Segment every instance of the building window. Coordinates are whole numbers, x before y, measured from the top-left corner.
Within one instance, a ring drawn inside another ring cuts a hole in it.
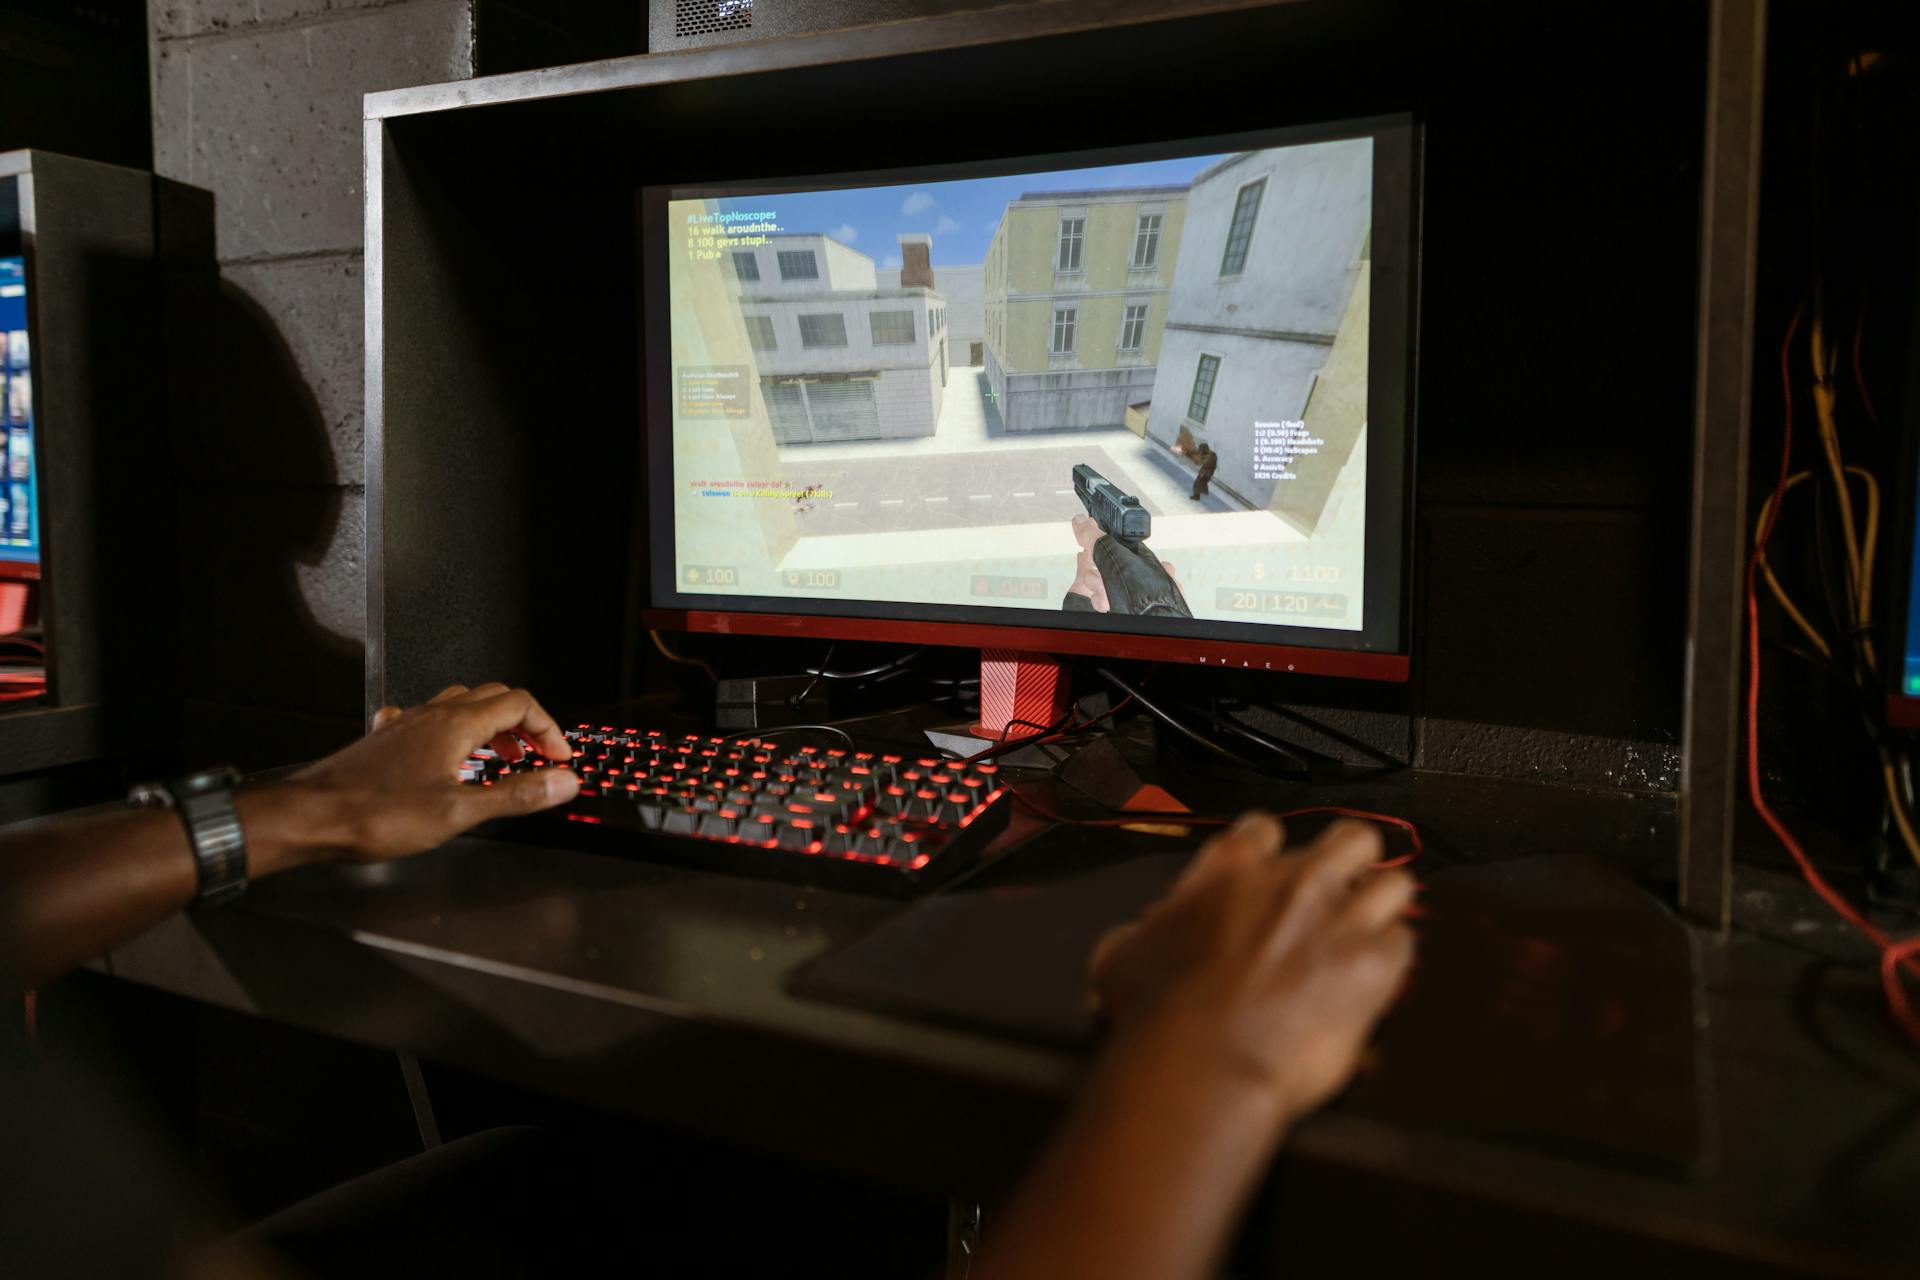
[[[1126,305],[1120,332],[1119,350],[1126,352],[1135,352],[1143,350],[1149,306],[1144,303]]]
[[[1203,425],[1206,421],[1221,361],[1219,356],[1203,354],[1199,357],[1188,409],[1188,418]]]
[[[732,256],[738,279],[744,282],[757,282],[761,279],[756,256],[753,252],[735,251]]]
[[[1252,234],[1266,183],[1264,177],[1241,188],[1237,196],[1225,246],[1220,273],[1222,277],[1240,274],[1245,268]]]
[[[1162,214],[1140,214],[1137,222],[1136,237],[1131,265],[1134,270],[1156,267],[1162,222]]]
[[[817,280],[819,276],[816,255],[812,250],[800,250],[796,251],[778,251],[777,258],[781,278],[786,281],[799,280]]]
[[[914,314],[911,310],[877,311],[870,313],[871,334],[873,345],[895,345],[912,343],[915,337]]]
[[[763,351],[776,349],[776,339],[772,317],[763,315],[749,315],[744,317],[751,349]]]
[[[1055,308],[1053,313],[1051,353],[1055,355],[1072,354],[1075,350],[1075,341],[1077,322],[1077,308],[1071,307]]]
[[[1083,245],[1086,221],[1084,217],[1063,217],[1060,221],[1058,253],[1056,270],[1062,272],[1077,272],[1082,270]]]
[[[843,314],[835,312],[802,315],[798,317],[802,346],[806,348],[841,347],[848,345],[845,321]]]

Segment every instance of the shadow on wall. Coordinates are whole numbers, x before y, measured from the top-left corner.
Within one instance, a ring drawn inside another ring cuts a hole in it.
[[[183,639],[190,749],[204,744],[221,757],[253,768],[310,758],[353,738],[360,728],[365,646],[329,631],[316,620],[302,592],[300,566],[319,566],[337,537],[344,535],[357,544],[348,564],[357,570],[359,534],[346,509],[323,416],[284,338],[261,307],[227,280],[203,288],[206,343],[192,368],[200,372],[180,445],[184,475],[180,503],[182,517]]]

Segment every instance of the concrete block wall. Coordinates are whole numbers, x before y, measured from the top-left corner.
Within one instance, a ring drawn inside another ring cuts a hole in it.
[[[302,716],[324,734],[335,720],[359,721],[365,616],[363,485],[363,214],[362,97],[366,92],[469,77],[475,65],[471,0],[149,0],[154,149],[156,171],[214,192],[221,314],[210,364],[223,457],[205,500],[228,514],[232,535],[210,551],[209,577],[219,589],[201,684],[206,701],[254,713]],[[276,546],[233,548],[234,538],[252,538],[270,515]]]

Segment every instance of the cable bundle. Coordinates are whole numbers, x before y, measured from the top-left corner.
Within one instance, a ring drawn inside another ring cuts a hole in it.
[[[1794,342],[1807,308],[1804,300],[1795,312],[1783,338],[1780,361],[1784,404],[1782,445],[1777,480],[1762,509],[1746,571],[1745,596],[1748,630],[1748,676],[1746,694],[1748,784],[1753,807],[1791,856],[1805,880],[1828,905],[1881,951],[1881,976],[1890,1011],[1916,1047],[1920,1047],[1920,1018],[1904,985],[1902,971],[1920,978],[1920,936],[1897,941],[1881,930],[1831,886],[1767,802],[1761,782],[1758,707],[1760,680],[1759,585],[1763,579],[1790,619],[1824,657],[1833,657],[1834,647],[1795,606],[1765,559],[1785,495],[1812,472],[1792,472],[1793,412],[1791,358]],[[1871,638],[1871,581],[1880,512],[1879,490],[1870,472],[1845,464],[1837,433],[1832,373],[1836,355],[1825,339],[1820,308],[1816,302],[1810,342],[1814,371],[1814,399],[1822,456],[1837,491],[1847,557],[1846,592],[1850,673],[1857,686],[1876,687],[1878,665]],[[1920,863],[1920,845],[1897,778],[1895,754],[1881,746],[1882,771],[1893,819],[1910,854]],[[1848,477],[1861,478],[1867,499],[1865,527],[1856,524]],[[1861,396],[1871,418],[1871,403],[1861,385]],[[1859,376],[1856,336],[1855,375]]]

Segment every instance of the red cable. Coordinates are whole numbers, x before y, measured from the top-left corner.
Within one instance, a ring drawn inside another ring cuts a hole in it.
[[[1911,967],[1915,956],[1920,954],[1920,936],[1893,943],[1882,954],[1881,975],[1887,998],[1896,1018],[1916,1040],[1920,1042],[1920,1014],[1916,1014],[1898,970],[1903,964]]]
[[[1409,820],[1392,815],[1338,806],[1313,806],[1284,812],[1277,816],[1283,819],[1315,813],[1330,813],[1392,826],[1402,830],[1407,836],[1411,847],[1409,853],[1378,863],[1380,867],[1398,867],[1410,863],[1424,851],[1417,827]]]
[[[1806,308],[1804,298],[1793,316],[1782,343],[1781,362],[1784,407],[1781,458],[1771,505],[1761,526],[1746,567],[1745,594],[1748,629],[1748,678],[1746,694],[1747,744],[1747,778],[1752,806],[1796,863],[1805,880],[1827,905],[1880,949],[1882,979],[1890,1009],[1906,1034],[1920,1047],[1920,1022],[1897,972],[1902,965],[1920,975],[1915,956],[1920,953],[1920,936],[1895,943],[1843,898],[1819,873],[1799,843],[1766,802],[1760,778],[1758,703],[1760,676],[1757,575],[1778,516],[1789,473],[1792,432],[1791,347]]]
[[[1861,350],[1864,325],[1864,307],[1857,320],[1851,346],[1851,365],[1857,391],[1869,420],[1875,426],[1879,426],[1879,419],[1865,383],[1861,363]]]

